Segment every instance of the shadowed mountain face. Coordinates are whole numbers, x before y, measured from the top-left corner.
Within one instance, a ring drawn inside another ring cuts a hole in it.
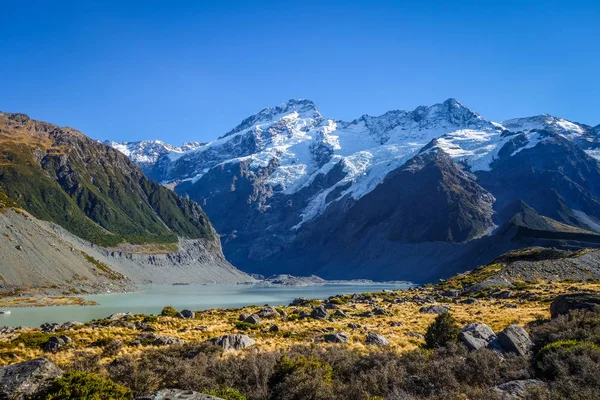
[[[483,249],[492,255],[536,241],[572,248],[579,240],[595,242],[594,231],[600,231],[600,171],[597,163],[599,129],[546,115],[511,120],[500,123],[490,122],[452,98],[442,103],[409,111],[390,111],[378,117],[364,116],[349,122],[325,118],[310,100],[294,100],[277,107],[264,109],[218,139],[185,152],[175,151],[161,155],[146,171],[156,179],[172,184],[176,192],[201,203],[222,236],[224,251],[228,259],[241,268],[258,273],[317,274],[328,278],[429,279],[472,266],[483,258]],[[527,205],[527,212],[514,209],[520,201]]]

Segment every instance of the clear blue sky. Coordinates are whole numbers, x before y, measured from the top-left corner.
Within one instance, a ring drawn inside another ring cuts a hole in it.
[[[593,125],[600,124],[600,2],[594,1],[372,1],[142,1],[0,1],[0,111],[25,112],[34,118],[74,127],[95,138],[124,141],[157,138],[176,144],[189,140],[209,141],[229,130],[241,120],[267,106],[276,105],[290,98],[312,99],[328,118],[352,119],[365,113],[377,115],[391,109],[409,109],[453,97],[492,120],[546,113]]]

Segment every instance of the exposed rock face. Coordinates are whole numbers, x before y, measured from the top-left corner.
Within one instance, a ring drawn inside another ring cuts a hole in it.
[[[190,390],[172,389],[163,389],[147,396],[138,397],[134,400],[224,400],[217,397],[196,392]]]
[[[35,359],[15,364],[0,368],[0,398],[15,400],[23,400],[43,389],[49,386],[53,380],[61,376],[63,372],[51,362],[44,358]]]
[[[368,333],[366,339],[366,344],[380,346],[386,346],[390,344],[389,340],[382,335],[374,333]]]
[[[600,308],[600,296],[588,293],[575,293],[571,294],[567,294],[559,296],[553,300],[550,307],[551,317],[554,318],[560,315],[564,315],[573,310],[591,310]]]
[[[524,356],[528,354],[533,346],[533,343],[528,333],[523,328],[516,325],[510,325],[497,335],[499,344],[507,351],[516,353],[521,356]]]
[[[460,341],[471,350],[476,350],[488,347],[498,347],[496,342],[497,338],[492,329],[488,326],[482,323],[471,323],[461,330],[459,337]]]
[[[251,338],[246,335],[238,334],[231,334],[212,339],[209,341],[218,346],[222,347],[225,351],[236,350],[240,350],[247,347],[254,345],[255,341]]]
[[[499,395],[501,400],[515,400],[522,399],[526,395],[529,388],[536,387],[544,387],[546,384],[542,381],[534,379],[527,379],[525,380],[519,380],[507,382],[496,386],[490,389],[491,392]]]

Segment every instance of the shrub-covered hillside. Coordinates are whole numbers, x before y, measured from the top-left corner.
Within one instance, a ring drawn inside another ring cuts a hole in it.
[[[37,218],[57,223],[76,235],[102,246],[114,246],[124,242],[136,244],[149,243],[174,243],[180,237],[214,239],[214,232],[207,217],[198,204],[183,198],[158,184],[147,179],[138,168],[121,153],[89,138],[75,130],[33,120],[22,114],[0,113],[0,190],[20,207],[27,210]]]

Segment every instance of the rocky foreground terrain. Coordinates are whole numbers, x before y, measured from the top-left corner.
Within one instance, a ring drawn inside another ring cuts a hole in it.
[[[586,264],[595,251],[581,251],[576,254],[535,248],[506,254],[488,265],[433,285],[402,291],[333,296],[325,300],[298,298],[287,306],[253,306],[240,309],[178,310],[166,306],[160,315],[116,314],[87,323],[45,324],[38,328],[3,328],[0,332],[0,360],[6,367],[0,368],[0,393],[7,398],[37,398],[210,399],[210,395],[225,399],[557,399],[561,398],[594,399],[600,395],[600,383],[597,372],[600,364],[600,281],[589,272],[567,278],[560,275],[544,275],[558,266]],[[96,393],[101,397],[86,397],[82,394]]]

